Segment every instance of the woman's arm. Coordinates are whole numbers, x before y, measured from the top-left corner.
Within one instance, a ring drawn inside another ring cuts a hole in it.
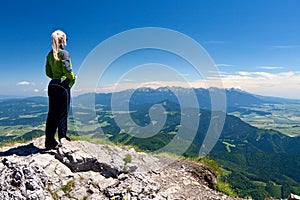
[[[62,56],[62,66],[63,72],[68,79],[70,80],[70,85],[68,86],[72,87],[74,85],[76,77],[73,72],[72,69],[72,65],[68,51],[64,50],[61,50],[60,52]]]

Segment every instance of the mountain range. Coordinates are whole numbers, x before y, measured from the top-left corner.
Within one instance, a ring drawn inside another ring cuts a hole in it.
[[[122,96],[124,94],[132,93],[131,99],[131,103],[135,102],[139,104],[143,103],[147,103],[160,102],[166,100],[177,103],[178,101],[174,93],[174,92],[180,96],[185,97],[189,97],[194,94],[191,93],[194,92],[197,97],[200,108],[211,110],[211,96],[214,94],[220,94],[225,96],[226,105],[228,109],[259,104],[272,103],[291,104],[293,103],[300,104],[300,100],[294,99],[289,99],[274,97],[265,96],[252,94],[242,90],[234,88],[227,89],[211,88],[206,89],[204,88],[192,88],[170,87],[163,87],[155,89],[145,87],[147,88],[139,88],[135,90],[128,90],[117,92],[118,96]],[[111,97],[113,93],[105,93],[91,94],[92,93],[81,95],[76,97],[81,101],[88,95],[95,95],[95,99],[96,103],[110,104]]]

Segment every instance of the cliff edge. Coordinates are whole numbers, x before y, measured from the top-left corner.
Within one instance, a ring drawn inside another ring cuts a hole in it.
[[[181,161],[167,157],[155,156],[140,152],[136,152],[133,148],[98,144],[82,141],[70,141],[63,140],[63,145],[56,150],[44,151],[44,137],[35,139],[29,143],[0,147],[0,199],[40,200],[65,199],[78,199],[101,200],[118,199],[122,200],[153,199],[161,200],[166,199],[196,199],[203,200],[207,199],[220,200],[227,200],[240,199],[227,196],[212,189],[216,181],[216,176],[210,169],[203,165],[192,161]]]

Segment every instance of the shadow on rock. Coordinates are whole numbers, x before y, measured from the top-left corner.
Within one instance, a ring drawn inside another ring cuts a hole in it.
[[[26,156],[39,153],[46,153],[45,149],[41,149],[33,145],[35,144],[31,143],[29,144],[28,144],[16,147],[3,152],[0,152],[0,156],[6,156],[15,155],[13,154],[20,156]],[[47,153],[49,153],[48,151]]]

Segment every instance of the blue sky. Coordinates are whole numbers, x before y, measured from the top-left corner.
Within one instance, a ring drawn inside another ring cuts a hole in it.
[[[92,50],[100,43],[114,35],[127,30],[144,27],[159,27],[171,29],[182,33],[196,40],[208,53],[216,64],[220,72],[224,87],[228,88],[233,87],[240,88],[249,92],[266,95],[300,99],[300,44],[300,0],[206,0],[180,1],[155,0],[147,1],[143,0],[125,1],[42,1],[37,0],[19,1],[2,1],[0,9],[0,33],[1,77],[0,96],[21,96],[46,95],[46,88],[49,80],[45,74],[45,58],[51,47],[51,34],[55,29],[60,29],[66,32],[68,37],[68,44],[66,48],[70,53],[75,74],[79,71],[81,65]],[[183,67],[182,73],[192,76],[193,71]],[[198,87],[196,78],[190,79],[193,86]],[[153,61],[151,57],[139,63],[145,63]],[[147,57],[156,56],[158,52],[150,53]],[[111,72],[105,79],[113,80]],[[143,59],[137,55],[133,59]],[[124,62],[120,67],[132,62]],[[115,72],[122,72],[116,67]],[[168,56],[161,55],[165,60]]]

